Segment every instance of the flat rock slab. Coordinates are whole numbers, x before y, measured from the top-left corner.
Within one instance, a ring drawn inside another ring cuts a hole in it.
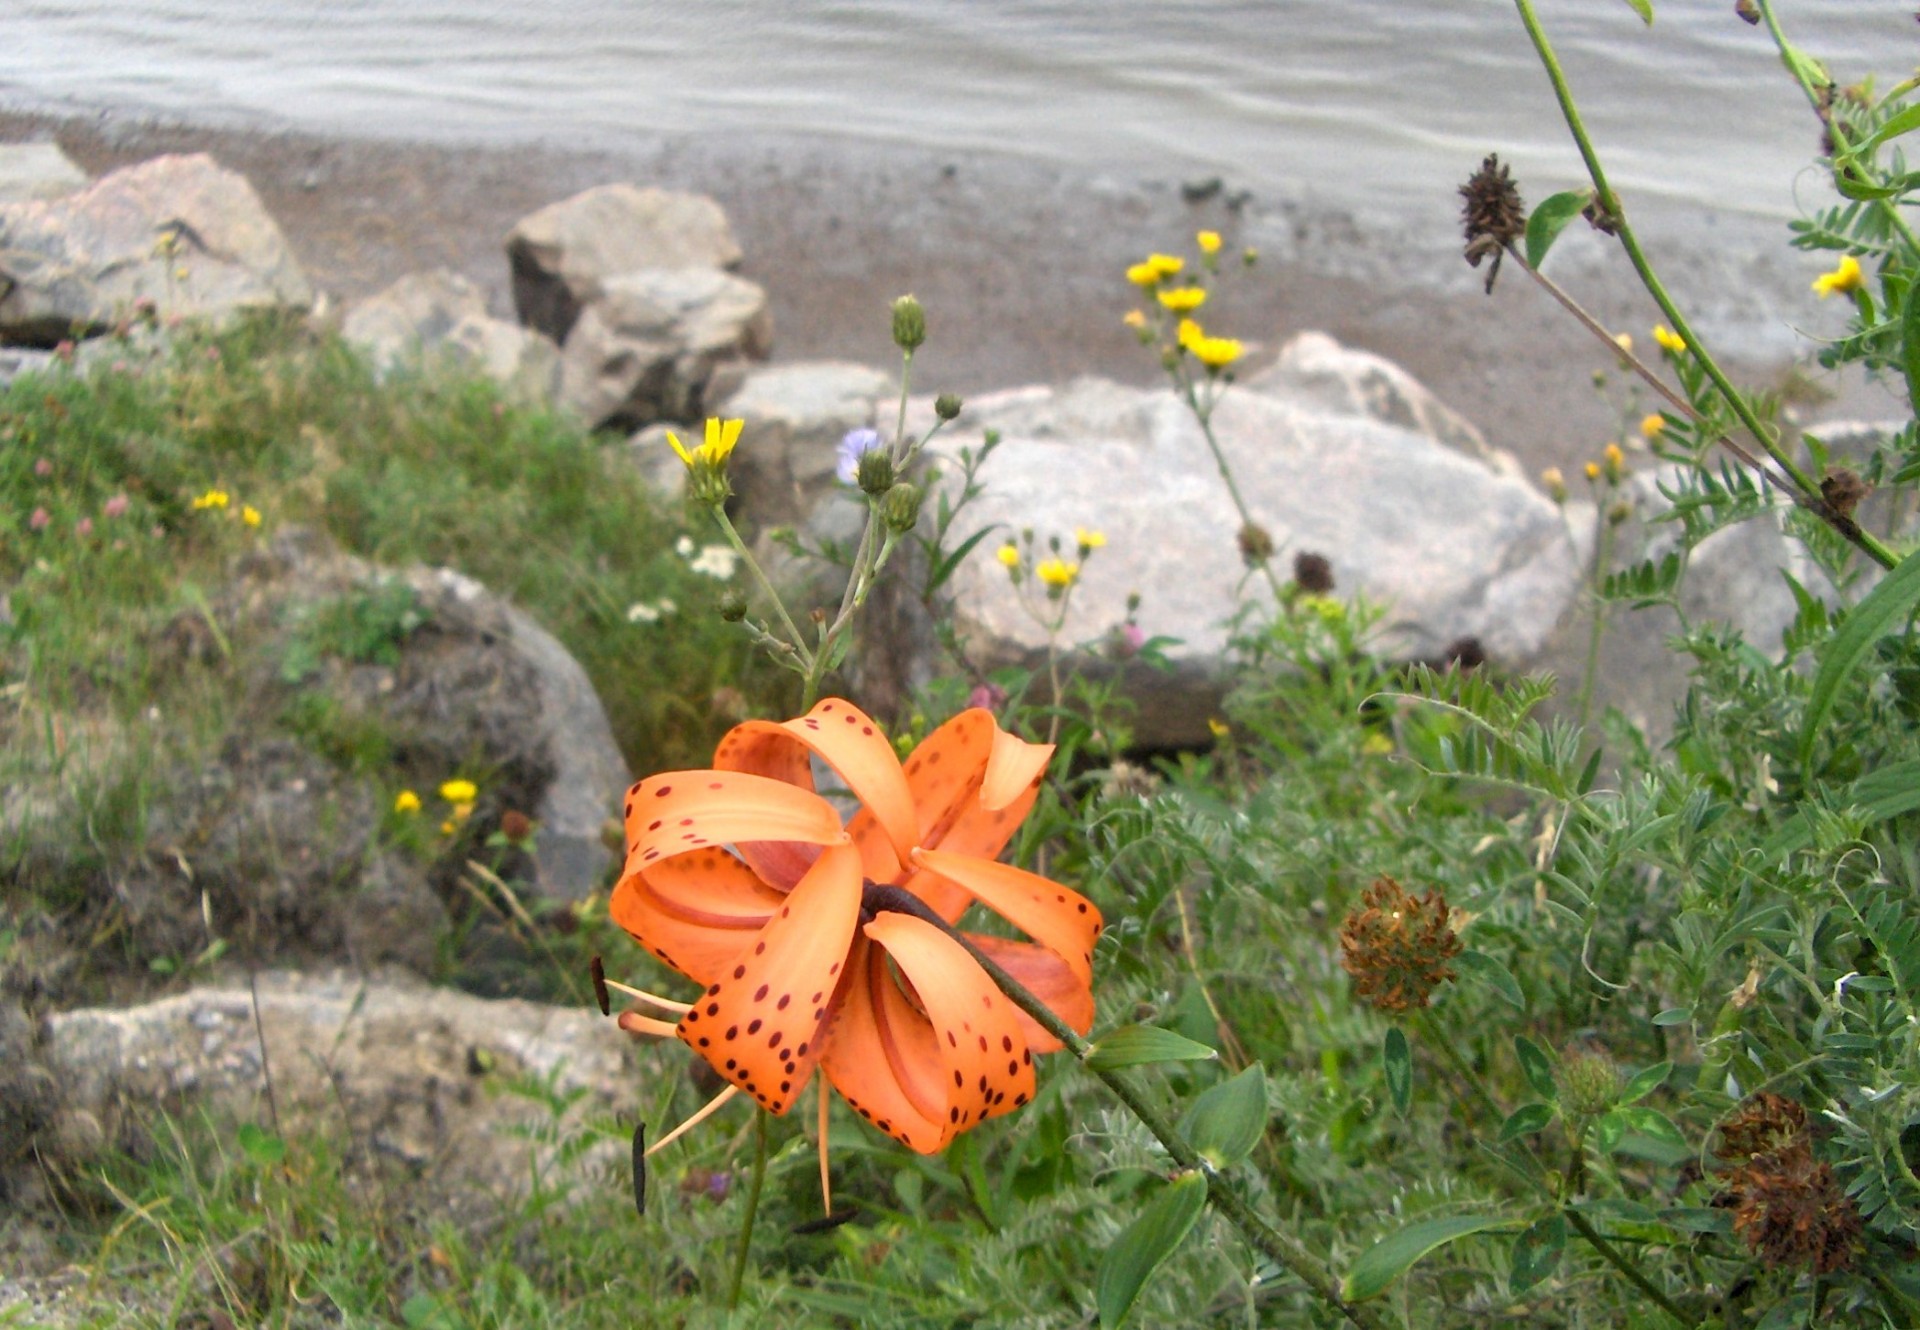
[[[308,309],[314,292],[284,237],[247,181],[203,154],[160,157],[108,175],[88,188],[60,197],[0,205],[0,270],[8,280],[0,289],[0,341],[43,346],[129,318],[138,301],[151,301],[160,315],[225,322],[244,310],[264,308]]]
[[[558,348],[544,335],[488,314],[484,293],[464,276],[445,270],[412,274],[352,307],[340,327],[344,338],[365,350],[383,370],[438,357],[478,370],[516,395],[530,401],[544,401],[552,395],[558,378]]]

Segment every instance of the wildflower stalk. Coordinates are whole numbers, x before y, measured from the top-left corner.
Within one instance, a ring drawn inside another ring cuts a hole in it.
[[[1211,393],[1203,404],[1190,378],[1181,384],[1183,398],[1194,415],[1230,498],[1238,513],[1243,531],[1255,528],[1256,524],[1244,499],[1218,441],[1211,422],[1211,416],[1218,399]],[[1278,575],[1273,569],[1271,555],[1256,559],[1257,565],[1267,581],[1277,605],[1285,604],[1284,588]]]
[[[755,1109],[755,1155],[738,1244],[730,1276],[726,1305],[730,1312],[737,1308],[747,1266],[751,1241],[764,1180],[768,1150],[768,1113],[762,1109]]]
[[[1845,129],[1836,116],[1822,114],[1821,89],[1810,75],[1814,67],[1787,39],[1777,20],[1771,0],[1758,0],[1759,11],[1785,66],[1825,124],[1832,142],[1836,159],[1852,152]],[[1869,199],[1870,205],[1889,226],[1900,234],[1910,249],[1920,250],[1920,241],[1899,209],[1885,198]],[[1866,184],[1876,187],[1885,186],[1883,180],[1873,178],[1866,163],[1855,160],[1852,165]],[[1893,91],[1890,96],[1900,96],[1914,85],[1912,80]]]
[[[1590,575],[1590,590],[1593,595],[1592,620],[1589,631],[1585,664],[1576,702],[1579,727],[1584,729],[1589,725],[1600,652],[1609,606],[1599,593],[1600,584],[1611,564],[1616,540],[1616,525],[1605,508],[1597,508],[1596,519],[1599,524],[1594,566]]]
[[[1838,521],[1821,503],[1818,486],[1781,447],[1775,434],[1760,421],[1746,397],[1736,388],[1706,348],[1653,269],[1607,178],[1555,53],[1537,17],[1532,0],[1515,0],[1516,8],[1539,57],[1595,189],[1595,206],[1615,233],[1644,286],[1741,423],[1794,485],[1802,505],[1823,516],[1837,531],[1883,568],[1892,569],[1899,560],[1883,543],[1850,521]]]
[[[1689,1326],[1704,1324],[1697,1318],[1688,1316],[1675,1304],[1632,1262],[1601,1234],[1581,1212],[1569,1205],[1562,1207],[1561,1212],[1576,1231],[1614,1268],[1680,1325]]]
[[[1222,1174],[1196,1150],[1130,1080],[1113,1069],[1091,1064],[1094,1046],[1065,1023],[1048,1006],[928,906],[902,888],[886,890],[884,908],[908,914],[934,926],[961,945],[1010,1000],[1060,1042],[1132,1112],[1183,1170],[1203,1172],[1208,1181],[1208,1199],[1257,1249],[1299,1278],[1308,1289],[1361,1330],[1387,1330],[1388,1322],[1366,1304],[1350,1302],[1341,1296],[1339,1282],[1327,1265],[1296,1238],[1272,1227],[1228,1184]]]

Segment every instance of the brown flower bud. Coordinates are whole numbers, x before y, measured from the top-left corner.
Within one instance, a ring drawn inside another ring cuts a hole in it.
[[[1276,551],[1272,536],[1261,526],[1249,522],[1241,528],[1237,535],[1237,544],[1244,562],[1250,567],[1257,567],[1267,562]]]
[[[1303,551],[1295,555],[1293,563],[1293,580],[1301,592],[1311,595],[1327,595],[1335,589],[1335,581],[1330,561],[1325,556],[1311,552]]]
[[[1463,947],[1449,923],[1449,906],[1437,887],[1416,898],[1406,892],[1396,880],[1384,876],[1375,880],[1362,896],[1363,906],[1350,913],[1340,928],[1341,965],[1352,977],[1355,996],[1386,1012],[1426,1006],[1435,987],[1455,976],[1449,962]]]

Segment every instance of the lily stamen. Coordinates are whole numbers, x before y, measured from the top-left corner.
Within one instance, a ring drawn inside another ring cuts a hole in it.
[[[645,1157],[649,1158],[704,1121],[739,1093],[739,1087],[730,1085],[720,1092],[704,1106],[672,1131],[645,1150]]]
[[[633,1011],[624,1011],[619,1014],[616,1021],[620,1028],[632,1034],[656,1038],[671,1038],[677,1034],[677,1026],[673,1023],[650,1018]]]
[[[659,1009],[681,1016],[691,1009],[691,1005],[664,997],[608,979],[604,981],[607,988],[614,990]]]

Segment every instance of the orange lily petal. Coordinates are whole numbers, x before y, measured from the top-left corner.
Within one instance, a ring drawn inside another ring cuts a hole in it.
[[[736,1082],[772,1113],[784,1114],[804,1087],[821,1054],[822,1034],[855,936],[862,889],[858,852],[848,843],[827,848],[751,944],[737,953],[734,967],[715,979],[678,1024],[677,1034],[730,1082]]]
[[[939,838],[922,842],[927,848],[989,860],[996,859],[1016,832],[1037,799],[1054,749],[1051,745],[1032,744],[1004,731],[995,731],[992,751],[976,798],[958,809]],[[963,897],[954,900],[950,886],[948,898],[942,903],[930,889],[920,892],[950,922],[957,922],[969,902]]]
[[[718,848],[709,848],[657,861],[644,871],[628,871],[617,883],[609,901],[609,917],[666,965],[704,985],[712,982],[785,902],[786,896],[767,887],[745,864]]]
[[[914,863],[965,889],[969,894],[1060,957],[1080,982],[1091,987],[1091,952],[1102,928],[1100,912],[1084,896],[1038,875],[1004,864],[943,851],[915,850]]]
[[[910,1006],[887,969],[883,952],[864,936],[859,936],[849,961],[851,977],[836,1012],[821,1069],[835,1088],[862,1118],[922,1155],[937,1152],[950,1140],[943,1093],[934,1079],[939,1073],[933,1028]]]
[[[992,1116],[1011,1111],[1030,1100],[1036,1087],[1031,1055],[1020,1026],[1017,1009],[959,943],[931,923],[901,913],[883,912],[864,927],[867,936],[885,948],[925,1009],[924,1022],[938,1035],[935,1045],[949,1137]]]
[[[1091,1030],[1096,1008],[1091,990],[1062,958],[1044,947],[1003,938],[968,933],[966,939],[1006,971],[1072,1029],[1083,1035]],[[1037,1054],[1061,1050],[1063,1044],[1023,1011],[1016,1013],[1030,1049]]]
[[[761,776],[723,771],[682,771],[650,777],[631,788],[625,803],[629,871],[649,866],[660,859],[713,845],[760,839],[827,845],[845,842],[847,836],[833,807],[813,792]]]
[[[782,723],[748,722],[731,729],[716,751],[715,764],[719,769],[758,772],[802,783],[797,774],[803,772],[807,788],[813,787],[805,756],[811,750],[841,777],[867,817],[878,822],[901,863],[915,843],[914,799],[890,743],[873,720],[844,699],[830,699],[821,702],[806,716]]]

